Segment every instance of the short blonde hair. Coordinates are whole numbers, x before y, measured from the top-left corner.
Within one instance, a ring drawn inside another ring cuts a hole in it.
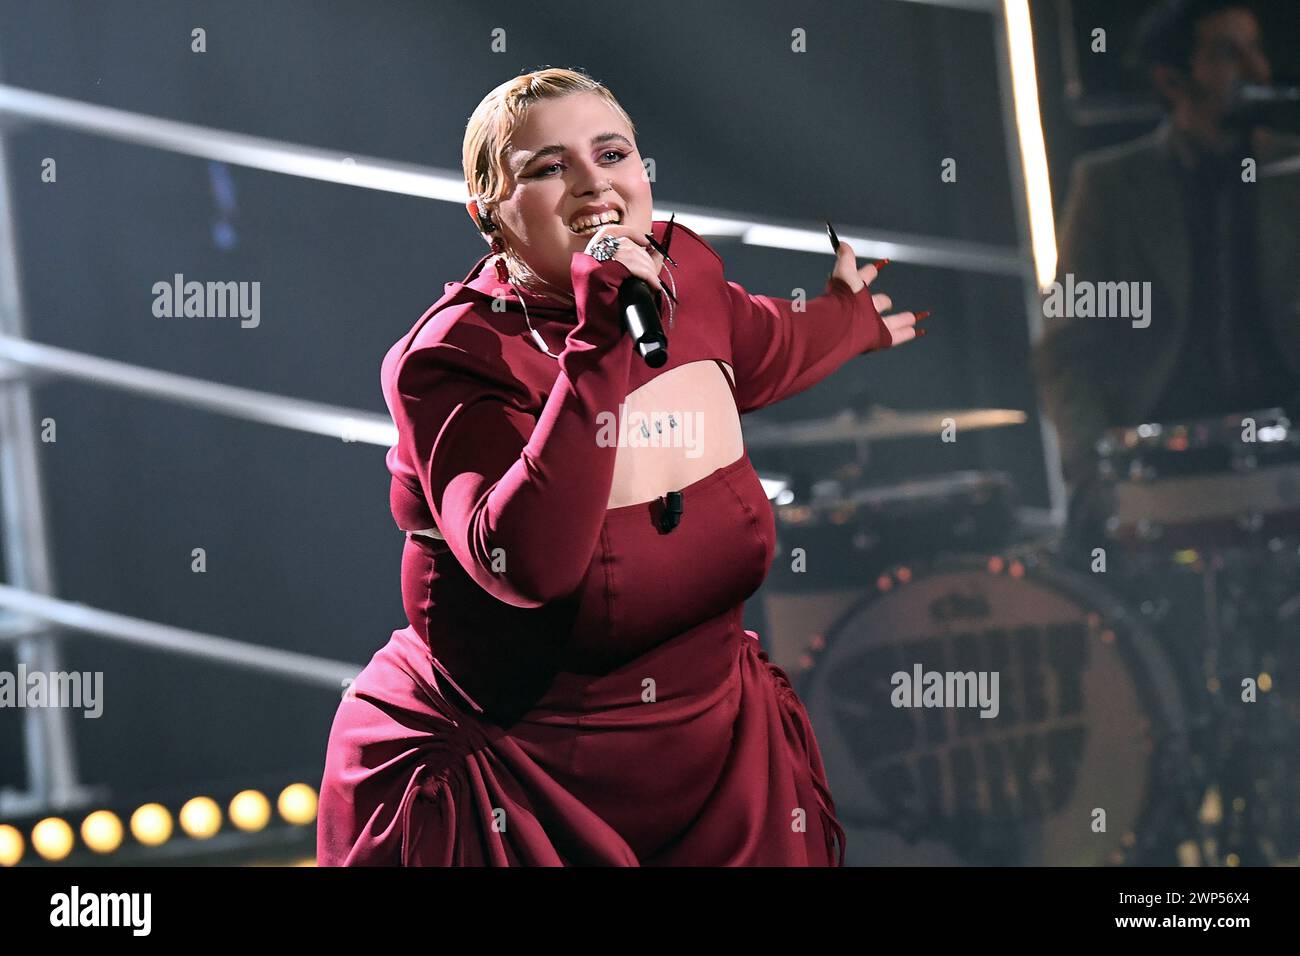
[[[627,112],[607,88],[583,72],[564,68],[547,68],[514,77],[491,91],[479,104],[468,120],[462,150],[464,176],[470,197],[488,205],[498,203],[510,190],[511,180],[506,161],[511,137],[524,121],[532,104],[540,100],[587,92],[598,94],[618,113],[636,136],[635,126]]]

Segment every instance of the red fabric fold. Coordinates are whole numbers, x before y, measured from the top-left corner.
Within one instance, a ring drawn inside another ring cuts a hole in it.
[[[487,724],[442,696],[427,648],[410,628],[397,631],[354,683],[355,698],[343,701],[335,721],[321,794],[317,852],[319,865],[516,866],[608,865],[843,866],[844,840],[806,713],[786,678],[732,613],[668,641],[643,659],[602,677],[577,677],[559,682],[533,714],[508,730]],[[656,675],[662,697],[651,704],[640,693],[643,672]]]

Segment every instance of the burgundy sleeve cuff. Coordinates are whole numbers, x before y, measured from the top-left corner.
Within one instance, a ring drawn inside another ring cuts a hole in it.
[[[869,286],[865,285],[855,293],[846,281],[832,274],[828,279],[825,293],[838,296],[851,302],[854,312],[850,335],[854,337],[853,354],[862,354],[892,346],[892,334],[874,304],[873,295]]]

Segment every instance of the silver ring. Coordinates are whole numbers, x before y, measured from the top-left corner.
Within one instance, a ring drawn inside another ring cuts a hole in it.
[[[620,237],[612,236],[606,236],[595,243],[591,251],[591,255],[599,261],[604,262],[614,258],[620,243]]]

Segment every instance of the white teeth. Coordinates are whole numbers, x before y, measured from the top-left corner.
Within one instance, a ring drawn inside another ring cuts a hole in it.
[[[576,234],[582,234],[595,231],[602,225],[609,223],[618,223],[622,221],[621,214],[616,210],[604,212],[598,215],[584,216],[574,220],[570,224],[569,229]]]

